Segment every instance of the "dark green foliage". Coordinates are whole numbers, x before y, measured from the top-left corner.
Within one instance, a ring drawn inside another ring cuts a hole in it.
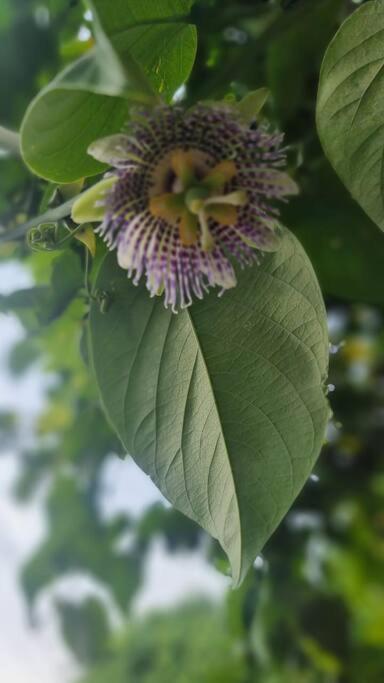
[[[167,549],[172,552],[179,550],[193,550],[199,547],[199,544],[203,536],[203,532],[196,524],[173,509],[167,509],[161,504],[155,504],[146,511],[138,522],[136,529],[138,543],[144,552],[152,540],[156,536],[163,536],[166,542]]]
[[[106,680],[112,683],[155,683],[159,681],[179,683],[243,683],[246,671],[240,648],[231,638],[225,622],[225,613],[203,604],[190,604],[171,614],[156,615],[130,628],[120,642],[116,646],[116,657],[81,683],[101,683]]]
[[[89,571],[102,582],[110,582],[113,595],[122,610],[125,610],[140,582],[140,574],[141,560],[135,551],[118,555],[113,552],[114,545],[119,535],[130,526],[128,520],[118,523],[103,524],[99,521],[94,501],[73,479],[63,475],[57,478],[47,504],[47,509],[51,527],[48,540],[42,545],[39,551],[25,567],[22,576],[22,585],[31,604],[40,589],[58,577],[72,572]]]
[[[16,415],[12,412],[6,411],[0,411],[0,456],[2,451],[7,449],[14,441],[17,431],[18,424]]]
[[[324,159],[314,165],[309,174],[309,169],[302,169],[302,193],[300,197],[294,198],[284,210],[283,217],[286,224],[291,225],[293,230],[304,246],[312,261],[324,291],[328,294],[354,301],[382,304],[384,300],[384,284],[382,280],[382,267],[384,256],[384,242],[378,229],[350,197],[332,169]]]
[[[64,639],[69,648],[73,651],[80,663],[86,666],[94,665],[105,658],[108,652],[107,645],[109,634],[109,627],[106,612],[104,606],[95,598],[89,598],[78,604],[73,604],[63,601],[57,601],[57,607],[61,623],[61,627]]]

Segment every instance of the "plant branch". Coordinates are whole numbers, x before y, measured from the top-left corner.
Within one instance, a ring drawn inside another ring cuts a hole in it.
[[[36,227],[42,223],[55,222],[64,218],[70,214],[72,206],[77,197],[74,197],[57,207],[53,208],[41,215],[32,219],[25,223],[13,229],[7,230],[2,226],[0,226],[0,244],[11,241],[17,240],[24,237],[31,228]]]
[[[0,125],[0,148],[16,156],[21,156],[20,147],[20,138],[19,134],[8,129]]]

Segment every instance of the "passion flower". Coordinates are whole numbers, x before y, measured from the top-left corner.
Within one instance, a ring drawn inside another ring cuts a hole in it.
[[[235,260],[243,267],[257,263],[262,253],[275,250],[279,247],[278,211],[274,201],[296,192],[296,185],[282,169],[286,163],[281,134],[272,134],[262,127],[250,129],[231,106],[201,104],[187,111],[177,107],[160,106],[149,112],[141,112],[130,122],[128,132],[98,140],[89,147],[89,154],[115,168],[102,181],[80,196],[73,208],[73,219],[78,222],[93,220],[102,221],[97,230],[111,249],[117,249],[117,261],[136,285],[144,274],[148,290],[152,296],[164,293],[165,306],[171,306],[173,311],[191,305],[194,295],[200,299],[210,287],[219,286],[219,294],[236,285]]]

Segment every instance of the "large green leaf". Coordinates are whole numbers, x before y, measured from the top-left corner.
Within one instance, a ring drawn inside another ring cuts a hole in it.
[[[51,181],[61,183],[72,182],[82,177],[94,175],[104,170],[106,166],[91,158],[87,153],[87,148],[96,139],[120,130],[127,117],[128,107],[126,100],[69,88],[58,78],[33,101],[26,113],[21,130],[21,141],[23,158],[29,167],[38,175]]]
[[[67,70],[65,79],[67,83],[77,89],[84,88],[89,91],[114,96],[124,96],[133,101],[152,94],[152,89],[141,65],[133,56],[127,44],[123,59],[117,54],[103,28],[100,22],[97,12],[93,10],[93,30],[95,38],[95,48],[75,63]]]
[[[384,229],[384,53],[384,1],[369,1],[352,14],[343,24],[327,50],[321,72],[317,112],[318,129],[325,152],[341,179],[372,220]]]
[[[188,15],[194,0],[116,0],[112,3],[108,0],[92,0],[92,5],[95,9],[101,25],[105,33],[111,41],[117,53],[124,63],[128,55],[140,64],[156,91],[160,92],[165,98],[170,99],[178,87],[188,78],[195,59],[197,43],[196,28],[189,23]]]
[[[286,232],[281,249],[276,254],[266,256],[261,265],[242,273],[237,287],[218,299],[215,293],[176,315],[165,309],[161,298],[150,299],[144,286],[134,287],[116,264],[116,254],[107,257],[99,273],[97,288],[110,296],[108,312],[101,312],[97,302],[92,305],[90,323],[93,363],[103,403],[110,420],[127,450],[173,504],[218,539],[231,560],[234,583],[238,583],[303,486],[320,451],[329,412],[324,387],[327,370],[328,347],[325,312],[320,291],[310,263],[296,238]]]
[[[26,112],[21,131],[21,147],[24,160],[35,173],[49,180],[60,183],[71,182],[81,177],[94,175],[104,170],[106,166],[89,157],[86,148],[96,139],[119,131],[128,117],[129,103],[151,103],[154,98],[153,88],[169,98],[189,74],[194,61],[196,49],[196,29],[185,22],[185,15],[189,10],[191,3],[183,0],[168,2],[141,1],[107,3],[99,0],[90,4],[94,9],[96,48],[66,69],[36,97]]]

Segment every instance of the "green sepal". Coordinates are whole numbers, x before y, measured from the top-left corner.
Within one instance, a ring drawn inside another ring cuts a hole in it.
[[[124,149],[129,141],[128,137],[123,134],[116,134],[101,138],[91,143],[87,150],[88,154],[98,161],[111,165],[117,166],[120,161],[127,161],[128,158],[133,156],[124,151]]]
[[[265,241],[261,242],[261,238],[257,241],[245,235],[239,231],[237,231],[238,236],[240,237],[245,244],[253,249],[257,249],[263,252],[271,253],[276,252],[279,248],[281,244],[281,236],[275,230],[269,229],[264,235],[264,240]]]
[[[236,104],[236,108],[241,117],[246,123],[250,123],[255,120],[257,120],[268,99],[270,93],[269,88],[263,87],[253,91],[249,92],[241,101]]]
[[[109,176],[94,185],[80,195],[73,205],[71,214],[72,220],[78,224],[92,222],[101,222],[105,214],[105,206],[104,204],[106,196],[113,187],[117,180],[117,176]]]

